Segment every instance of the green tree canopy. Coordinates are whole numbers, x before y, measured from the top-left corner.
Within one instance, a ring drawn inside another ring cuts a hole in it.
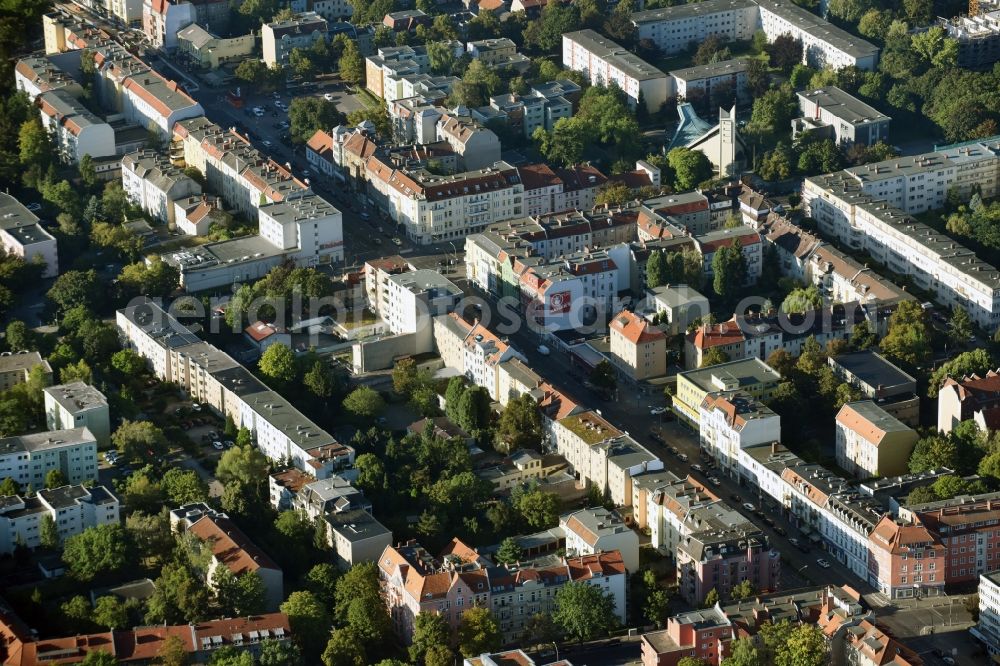
[[[568,582],[556,594],[554,611],[552,617],[554,621],[570,638],[580,641],[588,641],[609,633],[617,624],[614,599],[599,588],[580,582]]]

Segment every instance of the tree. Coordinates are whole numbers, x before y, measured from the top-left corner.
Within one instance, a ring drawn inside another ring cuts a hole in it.
[[[516,540],[512,537],[507,537],[501,543],[496,555],[496,560],[503,564],[513,564],[520,560],[522,553],[521,548]]]
[[[343,400],[343,407],[354,416],[359,419],[368,420],[374,419],[384,408],[384,401],[380,394],[372,388],[365,386],[360,386],[353,391]]]
[[[661,624],[667,616],[669,607],[669,597],[666,591],[662,589],[657,588],[649,591],[643,608],[643,615],[648,622],[661,626]]]
[[[355,41],[349,40],[343,44],[343,51],[338,63],[339,72],[342,79],[347,82],[353,85],[359,85],[363,83],[365,79],[365,62]]]
[[[54,519],[49,514],[45,514],[41,522],[39,535],[40,543],[42,547],[54,550],[58,548],[61,542],[61,538],[59,534],[57,526]]]
[[[759,171],[760,176],[766,180],[773,181],[785,180],[791,177],[793,172],[792,158],[791,153],[787,146],[780,141],[774,149],[765,153],[762,159]]]
[[[746,129],[748,134],[754,135],[762,140],[787,131],[791,119],[797,115],[798,107],[795,95],[791,91],[783,89],[770,89],[754,100],[752,108],[751,117]]]
[[[40,117],[36,115],[26,120],[20,127],[18,141],[20,162],[25,169],[25,183],[30,186],[36,186],[51,164],[56,153],[55,143],[52,137],[41,122]]]
[[[259,666],[302,666],[303,663],[301,654],[297,646],[293,643],[285,641],[280,641],[276,639],[266,639],[260,643],[261,647],[258,662]]]
[[[141,355],[130,349],[123,349],[114,353],[111,358],[111,366],[124,377],[133,378],[141,375],[145,373],[147,369],[146,361]]]
[[[293,48],[289,55],[289,66],[296,75],[310,80],[317,71],[317,66],[311,57],[310,53],[300,48]]]
[[[68,484],[68,481],[65,475],[58,469],[52,469],[46,474],[45,481],[45,488],[50,489],[58,488]]]
[[[906,504],[913,505],[938,501],[938,496],[930,485],[914,488],[907,497]]]
[[[606,360],[602,360],[594,367],[589,376],[589,380],[594,386],[603,391],[609,392],[614,391],[617,387],[617,378],[613,366]]]
[[[960,306],[955,306],[949,321],[949,334],[954,344],[963,345],[972,337],[972,321],[966,310]]]
[[[713,607],[720,602],[720,598],[719,594],[716,588],[712,588],[706,595],[706,596],[702,603],[702,608],[709,608]]]
[[[877,340],[875,333],[867,321],[863,321],[853,326],[851,337],[851,345],[856,350],[864,350],[872,347],[876,344]]]
[[[770,65],[787,72],[796,64],[801,62],[803,58],[803,46],[802,41],[793,37],[789,34],[783,34],[775,38],[767,49]]]
[[[319,654],[323,646],[323,637],[327,635],[332,623],[331,617],[320,601],[311,591],[296,591],[291,594],[285,602],[281,604],[280,611],[288,616],[294,638],[306,657]]]
[[[782,649],[776,652],[774,662],[776,666],[822,666],[828,662],[828,654],[829,648],[821,629],[816,625],[803,623],[792,629]]]
[[[137,512],[133,512],[126,518],[125,527],[130,537],[131,541],[135,544],[138,555],[145,565],[155,567],[159,565],[169,557],[175,545],[168,520],[165,514],[160,513],[153,515]]]
[[[956,469],[958,465],[958,448],[953,440],[946,436],[935,434],[918,440],[911,455],[908,465],[911,472],[915,473],[945,467]]]
[[[865,37],[883,41],[888,31],[889,26],[892,21],[892,15],[890,12],[873,8],[868,10],[863,14],[858,22],[858,32]]]
[[[68,364],[59,371],[59,379],[62,384],[72,383],[77,381],[89,384],[93,384],[93,374],[89,365],[85,360],[81,359],[76,363],[72,363]]]
[[[704,153],[687,148],[679,147],[671,150],[667,156],[669,165],[675,174],[674,186],[676,190],[681,191],[692,190],[700,183],[711,178],[712,174],[712,165]]]
[[[297,377],[297,365],[295,355],[287,345],[279,343],[270,346],[265,350],[258,363],[258,367],[262,375],[281,386],[287,386],[293,383]]]
[[[21,491],[19,484],[11,477],[4,477],[0,485],[0,497],[5,497],[19,495]]]
[[[142,295],[167,297],[178,287],[180,279],[179,269],[166,262],[158,255],[153,255],[144,260],[124,266],[117,279],[119,288],[123,295],[128,296]]]
[[[336,125],[341,124],[344,120],[343,114],[339,112],[334,104],[320,97],[296,97],[291,100],[288,114],[290,126],[289,133],[294,143],[299,144],[305,143],[314,135],[317,130],[327,130]]]
[[[487,390],[480,386],[470,386],[463,391],[456,406],[455,415],[457,424],[468,432],[476,432],[486,428],[489,424],[491,413],[490,405],[491,399]]]
[[[103,650],[98,650],[94,651],[89,651],[81,662],[80,662],[82,666],[118,666],[119,662],[116,658],[109,653]]]
[[[922,306],[916,301],[903,301],[897,306],[897,310],[890,316],[887,333],[880,343],[881,351],[892,360],[910,367],[916,367],[926,362],[931,353],[930,336]]]
[[[446,41],[435,41],[427,44],[427,53],[431,69],[434,74],[441,75],[447,75],[451,73],[456,63],[456,60],[453,47]]]
[[[127,562],[128,548],[127,535],[121,526],[116,524],[106,524],[86,529],[82,533],[66,538],[63,554],[63,560],[67,565],[70,574],[79,581],[89,582],[102,573],[115,571],[121,568]]]
[[[663,252],[654,250],[650,254],[647,260],[646,269],[646,284],[647,288],[655,288],[664,285],[668,283],[668,269],[666,259]]]
[[[92,612],[91,605],[83,595],[76,595],[60,605],[60,610],[65,617],[75,626],[79,629],[89,626],[91,620]]]
[[[785,313],[803,313],[821,308],[823,303],[822,295],[814,284],[804,288],[796,288],[786,296],[781,305],[780,310]]]
[[[747,271],[745,258],[738,237],[733,239],[732,245],[720,247],[715,251],[712,261],[713,279],[713,290],[719,296],[728,301],[735,297],[736,293],[745,284]]]
[[[167,453],[169,445],[165,435],[159,428],[149,421],[132,421],[125,419],[112,435],[112,442],[125,460],[130,461],[148,460],[154,458],[159,458]]]
[[[216,599],[224,617],[236,617],[253,615],[264,611],[267,604],[267,591],[262,579],[258,573],[254,571],[245,572],[238,576],[234,574],[226,567],[217,567],[212,577],[215,589]]]
[[[159,576],[156,580],[156,588],[147,605],[146,622],[174,624],[199,621],[207,616],[209,601],[209,594],[203,580],[194,576],[186,563],[170,562],[163,567]]]
[[[248,83],[259,86],[266,80],[268,73],[267,65],[263,61],[255,59],[245,59],[240,62],[234,73],[237,78]]]
[[[928,382],[927,392],[929,397],[937,397],[941,386],[946,378],[950,377],[958,379],[975,374],[982,376],[995,367],[993,359],[989,352],[981,347],[973,350],[964,352],[944,363],[933,372]]]
[[[741,600],[749,598],[756,594],[756,589],[752,582],[748,579],[745,579],[732,587],[730,593],[731,598],[735,600]]]
[[[349,627],[344,627],[333,631],[322,654],[322,663],[326,666],[366,666],[367,662],[366,652],[354,631]]]
[[[335,374],[331,367],[325,362],[321,360],[316,360],[308,372],[303,376],[302,383],[311,394],[321,399],[327,399],[333,396],[336,392],[338,388],[338,382]]]
[[[93,615],[93,620],[98,624],[111,630],[118,629],[124,629],[128,627],[128,613],[126,608],[117,597],[108,595],[100,597],[96,600]]]
[[[488,609],[478,606],[466,610],[462,615],[457,632],[457,639],[459,650],[464,657],[471,657],[486,653],[491,653],[498,650],[502,642],[502,637],[497,623],[493,615]]]
[[[103,301],[104,287],[101,283],[95,270],[91,269],[86,271],[71,270],[61,274],[55,281],[45,296],[53,302],[62,313],[77,305],[82,305],[94,312]]]
[[[613,597],[603,592],[600,588],[581,582],[568,582],[555,595],[555,610],[552,615],[553,621],[571,638],[581,642],[592,640],[608,633],[616,626],[615,605]]]
[[[512,501],[525,522],[532,528],[536,530],[546,529],[555,526],[558,522],[560,506],[560,501],[557,494],[535,489],[526,491],[520,490],[512,495]]]
[[[246,0],[238,6],[238,12],[249,19],[255,24],[267,22],[272,20],[278,12],[279,7],[276,0]]]
[[[696,657],[689,656],[685,656],[678,660],[677,666],[708,666],[705,661]]]
[[[451,632],[449,625],[442,615],[428,612],[421,612],[416,617],[414,623],[413,640],[408,650],[411,661],[418,664],[423,662],[429,650],[436,646],[448,646]]]
[[[187,650],[183,641],[177,635],[170,635],[163,643],[157,653],[158,663],[162,666],[185,666],[189,663]]]
[[[728,354],[718,347],[713,347],[703,354],[701,363],[699,367],[705,368],[728,362],[731,360]]]
[[[843,167],[844,159],[843,155],[835,143],[828,139],[809,141],[800,154],[797,164],[798,171],[806,175],[812,175],[836,171]]]
[[[223,453],[216,467],[216,476],[224,485],[234,481],[250,487],[256,487],[262,484],[268,473],[268,460],[259,450],[252,446],[239,444]]]
[[[540,448],[542,437],[541,419],[535,399],[526,393],[509,400],[502,412],[497,425],[495,438],[497,449],[505,453],[510,453],[519,449],[536,449]]]

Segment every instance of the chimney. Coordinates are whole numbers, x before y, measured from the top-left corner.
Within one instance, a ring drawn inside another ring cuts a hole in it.
[[[771,443],[771,453],[772,455],[776,455],[778,451],[778,448],[779,444],[776,440]]]

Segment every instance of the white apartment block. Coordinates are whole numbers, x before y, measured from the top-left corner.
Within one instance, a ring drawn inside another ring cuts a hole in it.
[[[296,48],[307,49],[311,47],[314,42],[326,39],[327,21],[315,12],[303,12],[288,20],[265,23],[261,30],[261,39],[263,60],[269,67],[280,66],[286,66],[292,50]]]
[[[479,170],[444,176],[435,175],[425,170],[409,171],[395,168],[372,156],[365,164],[366,176],[371,193],[396,223],[404,225],[408,237],[414,242],[423,245],[464,238],[471,233],[476,233],[496,222],[521,216],[523,212],[523,187],[517,169],[504,162],[498,162],[492,166]]]
[[[79,484],[52,489],[40,489],[34,497],[11,496],[0,498],[0,553],[11,554],[19,543],[29,548],[38,548],[41,544],[40,540],[42,521],[47,515],[54,521],[61,540],[77,535],[86,529],[108,524],[118,524],[120,503],[116,497],[103,486],[87,488]]]
[[[106,0],[106,5],[112,15],[127,25],[133,27],[140,27],[143,16],[143,0]]]
[[[42,276],[48,278],[57,277],[59,273],[58,251],[56,239],[41,226],[37,217],[16,199],[7,193],[0,193],[0,244],[5,253],[19,257],[28,263],[42,263],[45,267]]]
[[[127,78],[124,82],[122,100],[123,112],[128,119],[159,135],[163,140],[169,140],[174,126],[177,122],[204,115],[204,109],[172,81],[167,80],[151,70]]]
[[[942,152],[867,165],[837,173],[805,179],[802,190],[803,202],[810,216],[814,218],[823,234],[836,239],[852,251],[865,251],[877,262],[898,274],[910,276],[918,287],[931,294],[943,305],[964,307],[978,325],[993,332],[1000,323],[1000,272],[980,259],[969,249],[908,215],[941,207],[950,188],[967,194],[974,183],[981,183],[984,198],[995,196],[999,160],[993,152],[993,145],[973,144]],[[980,178],[975,181],[970,180],[970,174]]]
[[[196,22],[197,16],[195,5],[191,2],[168,0],[143,0],[141,17],[143,31],[146,37],[153,46],[171,51],[177,47],[177,33],[184,28]]]
[[[453,311],[464,294],[460,288],[435,270],[421,269],[388,276],[386,280],[385,299],[384,305],[376,311],[388,325],[390,332],[398,334],[416,334],[423,342],[418,343],[418,349],[431,349],[433,345],[433,319],[438,316],[447,314]]]
[[[565,534],[566,540],[565,550],[568,557],[597,554],[602,552],[619,551],[626,568],[631,574],[637,572],[639,567],[639,535],[629,527],[618,513],[602,507],[594,507],[582,509],[560,516],[559,526]]]
[[[148,300],[117,311],[116,321],[124,344],[146,358],[158,378],[177,383],[193,397],[198,396],[224,416],[231,417],[238,427],[247,427],[253,434],[258,448],[272,460],[289,460],[293,466],[320,479],[330,476],[336,467],[354,463],[354,449],[341,444],[298,411],[291,403],[259,381],[247,370],[220,351],[202,341],[156,303]]]
[[[39,352],[35,351],[20,350],[16,352],[6,352],[0,353],[0,391],[5,391],[21,383],[28,381],[32,372],[36,367],[40,367],[45,383],[51,382],[52,370],[47,361],[42,358]]]
[[[0,478],[10,477],[23,488],[30,486],[35,489],[44,488],[46,474],[54,470],[60,471],[70,483],[77,484],[97,479],[97,442],[93,434],[84,427],[0,438]]]
[[[68,164],[77,164],[84,155],[89,155],[93,158],[107,157],[116,155],[115,133],[110,125],[92,113],[65,89],[57,89],[40,93],[35,100],[43,124],[53,137],[57,145],[61,161]]]
[[[856,143],[869,146],[881,141],[889,142],[889,127],[891,119],[874,108],[835,86],[828,86],[824,88],[797,92],[799,107],[803,117],[792,120],[793,138],[801,132],[814,131],[833,139],[838,145],[847,147]]]
[[[126,154],[122,159],[121,166],[123,190],[132,204],[140,208],[155,220],[172,225],[175,223],[175,203],[185,198],[202,194],[201,186],[177,167],[173,165],[167,157],[149,149]]]
[[[979,622],[968,631],[983,644],[989,654],[994,657],[1000,654],[1000,572],[985,574],[980,574],[978,590],[979,602]]]
[[[104,395],[95,387],[80,381],[43,388],[46,425],[49,431],[77,428],[86,428],[94,437],[99,447],[107,447],[110,442],[110,419],[108,402]]]
[[[738,391],[724,391],[707,394],[699,409],[700,420],[699,427],[701,448],[708,452],[719,464],[721,469],[734,478],[739,478],[739,457],[742,449],[781,440],[780,416],[748,394]]]
[[[871,71],[877,65],[878,55],[877,47],[848,33],[787,0],[708,0],[702,2],[637,12],[632,15],[633,23],[637,26],[639,39],[650,39],[660,50],[669,55],[679,53],[713,35],[717,35],[729,41],[747,41],[759,29],[764,31],[770,41],[787,34],[803,43],[803,62],[811,67],[839,69],[848,65]]]
[[[642,97],[649,112],[656,113],[668,97],[668,79],[667,74],[639,58],[612,41],[589,29],[563,35],[563,65],[569,69],[583,73],[593,85],[609,85],[613,82],[623,89],[633,109]]]
[[[706,99],[716,99],[721,104],[730,105],[735,97],[741,100],[747,99],[747,59],[739,58],[676,70],[669,72],[671,88],[670,95],[688,101],[701,95]],[[725,99],[717,96],[724,90],[729,96]]]
[[[390,77],[399,76],[404,71],[408,74],[422,74],[429,71],[430,61],[425,47],[396,46],[379,48],[376,54],[366,58],[366,88],[378,97],[385,99],[385,81],[387,73]]]

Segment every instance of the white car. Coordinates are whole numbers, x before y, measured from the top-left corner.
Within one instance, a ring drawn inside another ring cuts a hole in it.
[[[663,414],[667,411],[668,408],[664,406],[659,407],[651,408],[650,413],[651,415],[655,416]]]
[[[220,451],[224,449],[224,444],[220,441],[217,440],[212,442],[212,446],[217,450],[221,450]]]
[[[745,510],[751,513],[755,513],[756,509],[753,504],[749,503],[745,503],[741,505]]]
[[[819,567],[826,569],[831,567],[830,563],[824,559],[820,558],[816,562]]]
[[[537,348],[537,352],[542,355],[547,357],[550,353],[550,352],[549,348],[545,345],[539,345]]]
[[[330,93],[325,93],[323,97],[326,101],[331,102],[332,102],[334,98],[332,94]]]

